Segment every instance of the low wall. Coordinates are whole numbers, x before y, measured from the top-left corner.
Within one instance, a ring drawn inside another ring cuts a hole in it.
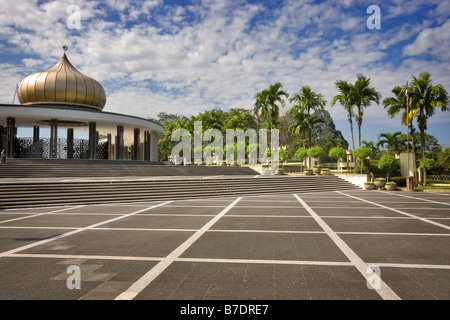
[[[242,167],[247,167],[255,171],[261,175],[274,175],[278,168],[281,168],[281,166],[277,167],[273,167],[265,165],[259,164],[247,164],[243,165],[239,165]]]
[[[364,183],[371,180],[370,175],[364,174],[336,174],[336,176],[353,184],[361,188],[364,188]]]

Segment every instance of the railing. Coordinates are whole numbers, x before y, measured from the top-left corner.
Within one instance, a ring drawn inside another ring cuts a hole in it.
[[[450,180],[450,175],[428,175],[427,173],[427,179],[436,180]]]

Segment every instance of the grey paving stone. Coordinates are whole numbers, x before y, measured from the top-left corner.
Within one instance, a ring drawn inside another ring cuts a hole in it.
[[[336,232],[369,232],[414,233],[436,233],[440,234],[445,233],[450,234],[450,230],[443,229],[443,228],[429,223],[412,218],[399,219],[367,218],[352,219],[342,218],[329,218],[323,217],[323,220]]]
[[[218,222],[214,224],[211,230],[266,230],[289,231],[323,231],[322,229],[312,217],[299,217],[297,218],[285,217],[281,219],[273,217],[235,217],[223,216]]]
[[[212,217],[206,216],[195,217],[189,216],[166,216],[137,215],[129,217],[123,219],[106,224],[101,226],[103,228],[140,228],[163,229],[199,229],[209,221],[213,218]]]
[[[273,205],[269,207],[260,205],[260,207],[256,208],[237,205],[227,212],[225,216],[234,215],[263,215],[286,216],[310,216],[306,209],[302,208],[299,203],[297,206],[291,204],[290,208],[286,208]]]
[[[448,249],[450,246],[450,237],[446,236],[421,236],[399,235],[363,235],[342,234],[338,235],[357,253],[359,257],[368,263],[384,262],[410,264],[427,264],[450,265],[450,252]]]
[[[111,219],[111,216],[100,216],[92,215],[80,218],[80,216],[60,215],[49,214],[15,221],[3,223],[0,226],[4,226],[43,227],[58,227],[62,228],[66,227],[75,228],[79,228],[84,227],[104,221]]]
[[[209,258],[249,259],[255,259],[270,260],[274,259],[285,260],[303,260],[326,261],[348,261],[344,255],[326,234],[292,234],[258,233],[220,232],[207,232],[189,248],[185,251],[182,257]]]
[[[74,248],[62,252],[66,254],[116,256],[164,257],[172,251],[192,235],[193,232],[187,232],[183,231],[177,232],[131,230],[127,231],[123,230],[87,230],[64,238],[66,244],[74,245]],[[47,248],[55,244],[49,243],[44,245],[38,246],[24,251],[24,253],[44,253]]]

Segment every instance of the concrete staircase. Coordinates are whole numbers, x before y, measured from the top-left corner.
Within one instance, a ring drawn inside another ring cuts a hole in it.
[[[214,166],[167,166],[160,162],[137,161],[81,160],[35,159],[7,159],[6,164],[0,165],[0,178],[7,178],[11,179],[20,178],[43,178],[66,177],[143,177],[166,176],[200,176],[223,175],[254,175],[258,173],[248,167]]]
[[[356,189],[356,186],[335,176],[271,176],[241,177],[211,178],[193,178],[153,179],[149,178],[141,179],[110,179],[82,181],[71,180],[65,181],[36,181],[30,180],[22,182],[6,181],[0,182],[0,209],[46,206],[111,203],[118,202],[192,199],[199,199],[219,197],[229,197],[272,194],[285,194]]]

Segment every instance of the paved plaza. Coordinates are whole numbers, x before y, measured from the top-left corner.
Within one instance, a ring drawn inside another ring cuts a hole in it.
[[[347,191],[226,198],[86,205],[2,210],[0,214],[0,299],[75,299],[198,300],[241,300],[404,299],[450,299],[450,194],[446,193],[351,190]]]

